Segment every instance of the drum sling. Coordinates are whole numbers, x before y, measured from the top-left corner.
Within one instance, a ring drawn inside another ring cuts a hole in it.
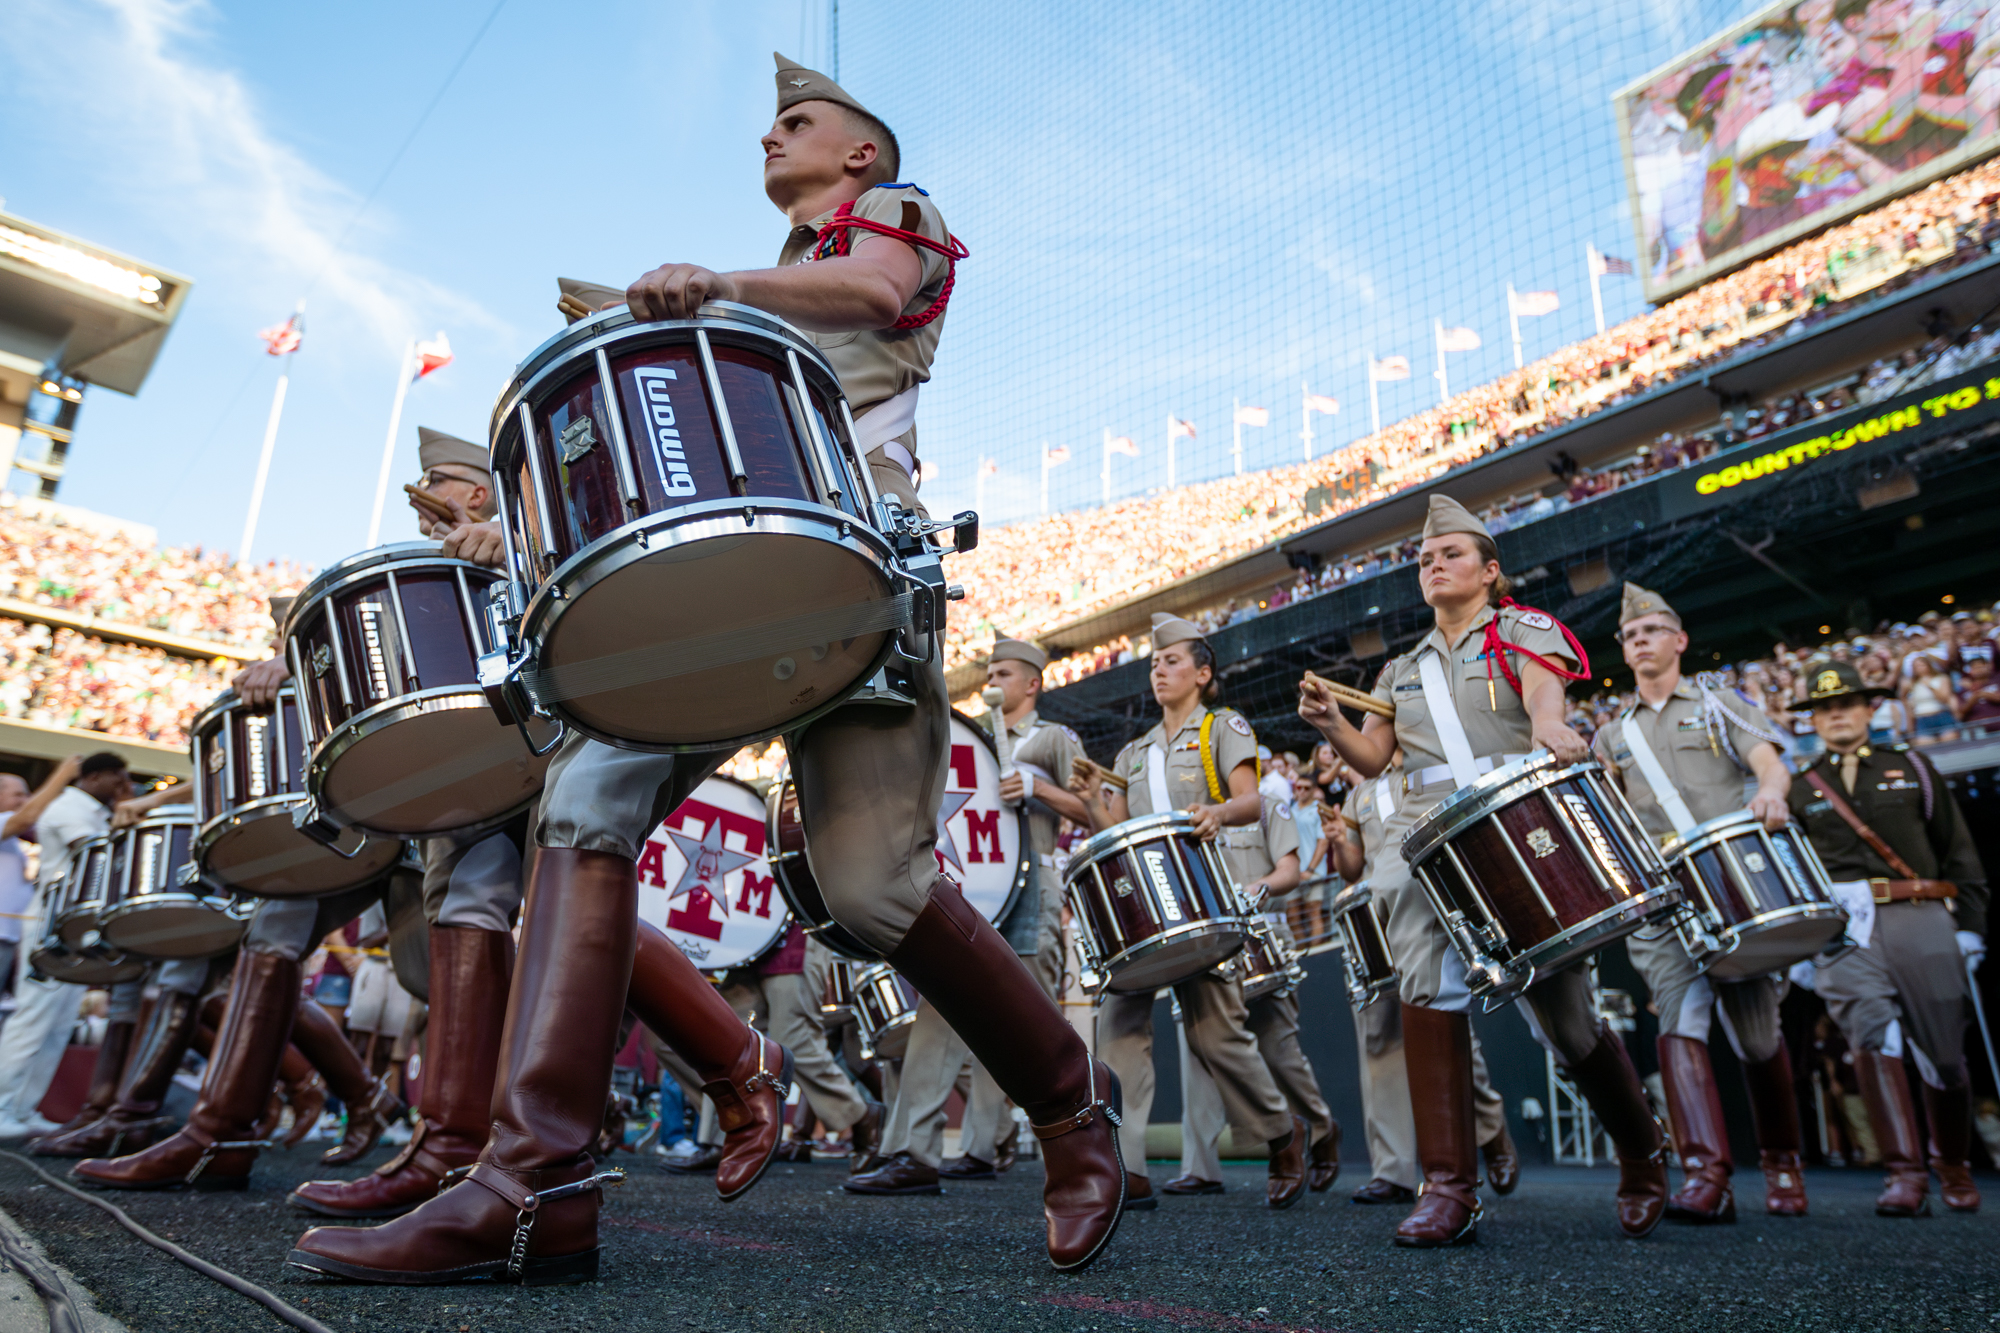
[[[1697,823],[1686,803],[1667,774],[1663,765],[1646,739],[1635,715],[1640,707],[1650,707],[1642,702],[1626,713],[1622,728],[1625,740],[1656,801],[1667,816],[1677,836],[1683,836]]]

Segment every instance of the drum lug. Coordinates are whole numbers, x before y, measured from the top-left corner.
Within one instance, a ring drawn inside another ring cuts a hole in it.
[[[369,843],[365,834],[357,836],[353,850],[343,850],[338,841],[344,834],[354,831],[333,822],[322,813],[315,802],[308,800],[292,811],[292,822],[299,831],[346,859],[353,859]]]
[[[535,711],[518,669],[505,648],[479,655],[476,662],[478,682],[483,694],[503,725],[524,723]]]

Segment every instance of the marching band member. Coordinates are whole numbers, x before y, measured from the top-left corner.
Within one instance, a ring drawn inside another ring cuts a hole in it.
[[[1712,1019],[1717,1012],[1741,1065],[1757,1132],[1769,1213],[1800,1217],[1807,1209],[1799,1150],[1802,1142],[1793,1073],[1779,1023],[1780,982],[1772,977],[1716,982],[1701,974],[1672,927],[1648,927],[1627,938],[1627,950],[1652,995],[1660,1024],[1658,1059],[1685,1183],[1666,1205],[1668,1218],[1697,1223],[1734,1222],[1733,1161],[1707,1045]],[[1783,740],[1748,701],[1683,678],[1680,659],[1689,642],[1679,616],[1659,595],[1629,582],[1624,585],[1618,636],[1626,663],[1636,672],[1638,700],[1614,722],[1598,730],[1592,752],[1626,792],[1641,825],[1662,842],[1699,824],[1743,808],[1744,774],[1753,774],[1758,784],[1748,808],[1774,830],[1788,823],[1787,797],[1791,779],[1780,748]]]
[[[1402,802],[1385,823],[1385,845],[1370,883],[1388,900],[1387,935],[1400,975],[1404,1043],[1418,1150],[1425,1177],[1416,1207],[1396,1230],[1397,1245],[1430,1247],[1475,1241],[1482,1208],[1478,1197],[1469,992],[1462,959],[1400,855],[1400,840],[1414,822],[1459,787],[1537,747],[1570,764],[1588,756],[1585,742],[1563,722],[1564,677],[1579,678],[1579,651],[1551,617],[1511,605],[1492,538],[1476,518],[1448,496],[1432,495],[1418,562],[1422,595],[1435,611],[1437,626],[1415,649],[1391,660],[1378,679],[1374,696],[1397,707],[1394,722],[1371,714],[1359,729],[1342,717],[1333,694],[1313,678],[1302,679],[1299,711],[1364,777],[1381,775],[1399,744],[1408,758]],[[1598,1020],[1587,971],[1580,965],[1534,982],[1521,997],[1537,1036],[1565,1069],[1613,1140],[1620,1161],[1617,1222],[1628,1236],[1645,1237],[1659,1224],[1666,1196],[1665,1143],[1623,1042]]]
[[[591,1281],[597,1270],[600,1178],[588,1149],[596,1134],[635,943],[638,848],[652,828],[727,757],[720,753],[654,756],[569,737],[549,771],[504,1040],[506,1051],[488,1144],[466,1179],[405,1217],[373,1229],[317,1228],[300,1239],[293,1264],[379,1283],[509,1279],[535,1283]],[[942,1014],[1035,1124],[1049,1166],[1044,1195],[1049,1255],[1059,1269],[1081,1268],[1109,1242],[1125,1197],[1115,1136],[1118,1090],[1009,947],[940,872],[933,848],[945,777],[949,708],[939,651],[915,677],[915,707],[852,706],[834,711],[787,739],[814,874],[836,919],[886,957]],[[893,183],[898,167],[894,135],[832,80],[779,58],[777,120],[764,137],[766,192],[793,223],[778,268],[722,274],[691,264],[667,264],[634,282],[626,299],[639,319],[690,318],[708,299],[737,299],[817,332],[852,407],[878,490],[916,513],[912,411],[934,354],[957,250],[926,192]],[[761,1096],[789,1085],[789,1056],[761,1037],[721,1090]],[[500,542],[490,524],[448,536],[446,550],[497,560]],[[742,1025],[689,964],[692,985],[723,1011],[718,1033]]]
[[[1349,1198],[1355,1204],[1376,1205],[1412,1202],[1422,1179],[1405,1057],[1400,1005],[1384,997],[1354,1013],[1361,1088],[1371,1165],[1371,1178]],[[1343,833],[1329,848],[1333,868],[1347,883],[1370,883],[1383,845],[1385,819],[1394,813],[1404,773],[1400,750],[1380,777],[1358,781],[1350,790],[1341,814]],[[1492,1085],[1476,1034],[1471,1040],[1475,1133],[1486,1168],[1486,1180],[1498,1195],[1510,1194],[1519,1183],[1519,1158],[1507,1126],[1503,1100]],[[1378,923],[1386,915],[1378,898],[1362,909],[1376,914]]]
[[[1863,946],[1813,970],[1813,983],[1850,1046],[1868,1115],[1888,1175],[1875,1212],[1888,1218],[1927,1215],[1929,1175],[1902,1057],[1909,1052],[1920,1074],[1930,1134],[1929,1170],[1938,1175],[1945,1204],[1954,1211],[1976,1212],[1981,1197],[1970,1176],[1971,1093],[1965,1055],[1969,977],[1983,957],[1990,890],[1968,826],[1941,774],[1920,752],[1901,744],[1877,748],[1868,743],[1873,697],[1887,692],[1867,685],[1853,666],[1836,661],[1812,673],[1808,696],[1813,724],[1827,751],[1790,783],[1789,812],[1801,822],[1852,918],[1848,934]]]
[[[1214,839],[1228,826],[1256,824],[1260,817],[1255,735],[1240,713],[1212,707],[1217,696],[1214,654],[1196,626],[1172,614],[1152,615],[1151,683],[1163,719],[1119,752],[1112,772],[1128,784],[1122,793],[1080,773],[1071,782],[1089,808],[1093,828],[1098,832],[1139,816],[1185,810],[1194,816],[1197,836]],[[1309,1148],[1337,1168],[1337,1135],[1309,1146],[1309,1128],[1280,1091],[1250,1029],[1240,984],[1210,972],[1174,986],[1191,1052],[1215,1081],[1238,1139],[1269,1144],[1270,1157],[1267,1202],[1273,1208],[1288,1208],[1305,1192]],[[1153,1097],[1153,994],[1107,993],[1098,1012],[1098,1049],[1128,1090],[1128,1110],[1122,1131],[1127,1161],[1137,1165],[1128,1190],[1140,1206],[1156,1206],[1144,1168],[1146,1127]]]

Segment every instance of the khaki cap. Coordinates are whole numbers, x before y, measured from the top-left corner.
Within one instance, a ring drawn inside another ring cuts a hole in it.
[[[1619,621],[1620,626],[1644,616],[1657,614],[1672,621],[1678,627],[1682,622],[1679,616],[1661,595],[1628,581],[1623,584],[1623,597]]]
[[[419,425],[419,462],[426,473],[435,466],[448,465],[470,468],[491,477],[489,452],[485,447],[452,435]]]
[[[571,324],[588,317],[608,305],[625,304],[627,290],[575,279],[558,277],[559,292],[558,309]]]
[[[1169,613],[1153,613],[1151,619],[1151,637],[1155,651],[1175,644],[1204,638],[1202,631],[1192,622]]]
[[[1471,533],[1490,536],[1482,523],[1457,500],[1442,494],[1433,494],[1429,500],[1429,509],[1423,531],[1425,539],[1453,533]]]
[[[777,112],[781,113],[793,105],[807,101],[828,101],[844,106],[874,118],[872,113],[825,74],[802,66],[780,53],[773,52],[776,64]]]
[[[999,638],[989,656],[989,664],[1009,660],[1023,662],[1039,672],[1045,669],[1048,661],[1048,655],[1043,649],[1031,642],[1012,638]]]

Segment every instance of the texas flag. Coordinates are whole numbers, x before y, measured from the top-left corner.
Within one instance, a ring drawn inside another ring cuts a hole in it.
[[[417,366],[414,379],[419,380],[451,363],[454,359],[447,336],[441,331],[431,340],[417,342],[416,347]]]
[[[1252,406],[1242,406],[1235,409],[1233,423],[1261,427],[1267,427],[1269,423],[1269,412],[1267,408]]]

